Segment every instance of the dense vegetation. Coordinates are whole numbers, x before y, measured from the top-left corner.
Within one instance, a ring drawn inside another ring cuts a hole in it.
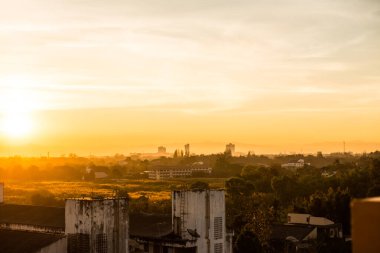
[[[65,197],[92,196],[131,196],[131,211],[159,212],[170,213],[170,190],[188,188],[225,187],[227,191],[227,226],[235,232],[235,253],[244,252],[253,248],[258,252],[270,252],[268,241],[271,223],[284,223],[288,212],[307,213],[312,215],[325,217],[342,224],[344,233],[350,235],[350,201],[354,198],[380,196],[380,151],[368,154],[356,155],[349,154],[317,155],[280,155],[271,157],[251,155],[240,157],[234,157],[229,154],[204,155],[187,157],[163,158],[152,160],[140,160],[122,156],[95,158],[83,158],[74,156],[57,158],[29,158],[13,157],[0,159],[0,181],[6,181],[6,192],[13,196],[11,202],[26,202],[32,204],[62,206]],[[145,171],[156,165],[188,165],[199,162],[214,169],[211,175],[196,175],[196,178],[176,179],[165,182],[148,180]],[[86,169],[90,167],[95,170],[105,172],[110,176],[106,179],[95,180],[86,176]],[[281,164],[296,161],[302,159],[306,162],[303,168],[284,169]],[[15,198],[16,194],[26,196],[23,200]],[[69,189],[75,189],[71,193]]]

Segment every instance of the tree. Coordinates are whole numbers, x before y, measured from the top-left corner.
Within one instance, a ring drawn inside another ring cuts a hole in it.
[[[369,189],[367,195],[369,197],[373,197],[380,196],[380,184],[377,184],[375,185],[370,188]]]
[[[288,176],[279,176],[281,177],[276,177],[272,178],[272,183],[271,181],[272,188],[274,192],[282,204],[287,204],[295,198],[299,192],[297,186],[298,188],[298,184],[296,179],[292,177],[292,178]]]
[[[226,182],[226,186],[227,194],[228,194],[232,197],[248,197],[253,193],[255,189],[253,184],[241,178],[232,178],[227,181]]]
[[[190,187],[190,189],[195,190],[200,190],[209,189],[209,184],[205,182],[198,181],[193,183],[192,183]]]
[[[264,252],[260,242],[258,238],[253,232],[248,230],[243,230],[238,236],[234,246],[234,252],[237,253],[260,253]]]

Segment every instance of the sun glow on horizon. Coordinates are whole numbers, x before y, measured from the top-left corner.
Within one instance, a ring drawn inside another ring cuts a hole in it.
[[[36,104],[34,94],[27,87],[32,83],[27,78],[19,77],[9,77],[1,81],[2,87],[0,107],[1,111],[0,120],[1,118],[1,125],[0,129],[4,136],[11,139],[20,139],[29,137],[32,133],[33,127],[33,123],[32,114]]]
[[[3,120],[3,131],[6,136],[13,139],[15,138],[19,139],[20,138],[27,137],[32,131],[32,122],[29,116],[24,114],[17,114],[15,115],[9,115],[4,117]]]

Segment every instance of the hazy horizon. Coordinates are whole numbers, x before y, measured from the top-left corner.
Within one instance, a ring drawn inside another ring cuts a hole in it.
[[[379,1],[369,0],[307,1],[289,0],[280,2],[272,0],[206,1],[177,2],[168,0],[139,2],[115,0],[109,1],[78,1],[17,0],[3,3],[0,13],[0,155],[16,154],[27,155],[76,153],[86,155],[138,152],[155,152],[157,146],[163,145],[173,150],[190,142],[193,152],[202,153],[223,152],[225,143],[236,143],[238,152],[273,153],[290,153],[343,152],[343,140],[347,151],[361,153],[380,149],[380,5]]]

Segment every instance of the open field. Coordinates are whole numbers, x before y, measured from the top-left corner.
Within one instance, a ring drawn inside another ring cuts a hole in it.
[[[31,197],[34,193],[39,192],[47,191],[53,194],[58,200],[62,200],[68,198],[86,197],[95,196],[108,197],[115,196],[116,192],[120,190],[127,191],[130,197],[137,198],[141,196],[145,196],[154,201],[157,200],[170,199],[170,192],[173,190],[185,188],[197,181],[208,182],[211,188],[223,188],[224,184],[227,179],[219,178],[204,178],[198,179],[194,178],[188,179],[177,179],[165,181],[143,180],[111,180],[91,182],[85,181],[6,181],[4,197],[6,203],[31,204]]]

